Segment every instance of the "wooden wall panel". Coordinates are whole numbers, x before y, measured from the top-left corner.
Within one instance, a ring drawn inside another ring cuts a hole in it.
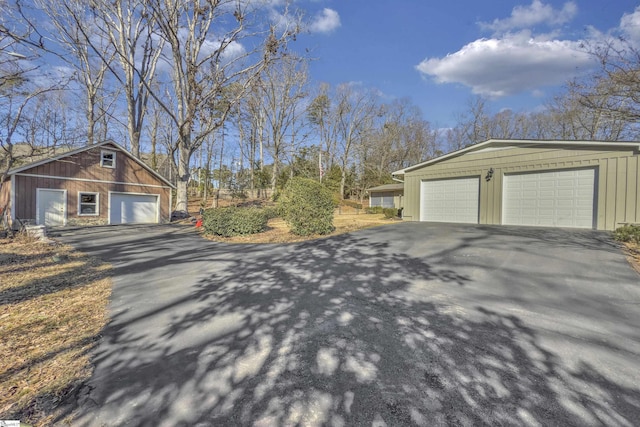
[[[164,182],[146,169],[139,163],[114,146],[107,145],[74,154],[24,171],[22,173],[35,174],[45,176],[61,176],[84,179],[105,181],[124,182],[132,182],[150,185],[167,186]],[[114,151],[116,154],[116,168],[100,167],[101,150]]]
[[[160,195],[160,216],[162,222],[167,222],[170,217],[169,201],[171,192],[170,188],[160,188],[148,187],[132,184],[128,185],[86,182],[80,181],[57,179],[47,179],[23,176],[13,176],[16,181],[16,217],[25,220],[36,220],[36,192],[37,188],[67,189],[67,213],[68,219],[81,218],[101,218],[106,220],[108,216],[108,195],[110,191],[139,193]],[[77,216],[78,206],[78,192],[97,192],[99,196],[99,215],[95,217],[81,217]],[[44,187],[45,182],[48,186]]]

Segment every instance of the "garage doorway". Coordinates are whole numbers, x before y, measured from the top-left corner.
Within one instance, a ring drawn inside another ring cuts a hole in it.
[[[109,192],[109,224],[150,223],[159,223],[159,195],[149,194]]]
[[[506,225],[518,225],[581,228],[595,228],[595,195],[596,169],[558,170],[533,173],[510,174],[504,176],[503,195],[502,223]]]
[[[420,221],[466,223],[477,224],[479,220],[479,177],[467,177],[463,178],[423,181],[421,183],[421,194],[420,217]]]

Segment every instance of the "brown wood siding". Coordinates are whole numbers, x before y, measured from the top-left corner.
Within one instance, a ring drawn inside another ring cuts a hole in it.
[[[67,190],[67,219],[97,218],[108,219],[108,196],[110,191],[117,192],[125,192],[160,195],[160,222],[168,222],[170,218],[170,200],[171,188],[165,188],[147,187],[134,184],[114,184],[57,179],[51,179],[18,175],[13,177],[16,181],[16,216],[22,220],[35,221],[36,215],[36,189],[42,188]],[[78,192],[93,192],[99,194],[99,216],[78,216]]]
[[[423,180],[451,178],[476,175],[481,177],[480,192],[480,224],[501,224],[503,174],[561,169],[596,168],[596,228],[612,230],[623,223],[640,223],[640,198],[637,193],[640,188],[640,163],[638,154],[631,149],[622,149],[600,150],[561,146],[557,149],[544,146],[480,151],[475,153],[468,153],[405,173],[405,219],[419,221],[420,197],[420,185]],[[484,180],[490,167],[494,169],[493,178],[488,182]]]
[[[55,176],[104,181],[124,182],[131,183],[131,182],[150,185],[166,186],[167,184],[151,173],[136,161],[115,147],[108,144],[85,151],[19,172],[23,174],[33,174],[43,176]],[[116,168],[109,168],[100,166],[101,151],[112,151],[116,153]]]
[[[15,181],[15,207],[16,217],[23,220],[36,222],[36,194],[38,188],[59,189],[67,190],[67,222],[97,219],[108,221],[108,196],[110,191],[160,195],[160,222],[167,222],[170,218],[171,190],[167,184],[114,145],[106,144],[21,171],[12,177]],[[99,215],[78,215],[78,192],[90,192],[99,194]],[[115,168],[100,167],[101,152],[105,150],[115,152]]]

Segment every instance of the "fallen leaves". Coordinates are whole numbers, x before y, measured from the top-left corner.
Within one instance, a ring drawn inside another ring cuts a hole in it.
[[[109,266],[64,246],[25,239],[5,240],[0,241],[0,343],[0,390],[10,391],[0,394],[0,419],[18,419],[36,425],[49,424],[60,415],[57,410],[67,395],[75,390],[91,373],[89,354],[107,320],[107,306],[110,293]]]

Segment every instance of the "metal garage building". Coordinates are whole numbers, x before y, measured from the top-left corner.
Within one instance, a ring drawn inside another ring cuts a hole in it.
[[[411,221],[426,221],[560,227],[612,230],[624,223],[640,223],[640,142],[505,140],[492,139],[392,173],[397,178],[404,179],[404,219]]]

